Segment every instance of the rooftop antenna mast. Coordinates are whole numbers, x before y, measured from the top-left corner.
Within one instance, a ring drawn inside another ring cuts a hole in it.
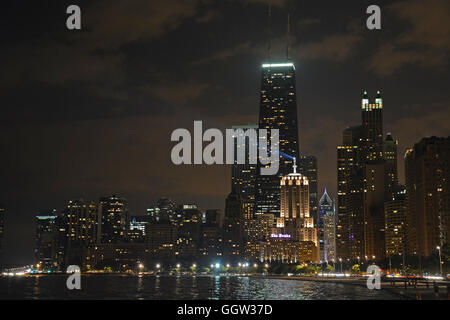
[[[271,60],[271,23],[272,7],[271,0],[269,0],[268,9],[268,58],[270,62]]]

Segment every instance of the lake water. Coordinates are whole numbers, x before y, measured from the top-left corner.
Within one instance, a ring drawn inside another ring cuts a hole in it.
[[[46,276],[12,277],[0,277],[0,299],[123,299],[174,300],[196,299],[207,300],[212,299],[221,300],[318,300],[337,299],[341,300],[392,299],[402,299],[398,295],[382,290],[370,290],[364,287],[344,284],[291,280],[229,276],[146,276],[106,275],[81,275],[81,290],[68,290],[66,286],[67,275],[56,275]]]

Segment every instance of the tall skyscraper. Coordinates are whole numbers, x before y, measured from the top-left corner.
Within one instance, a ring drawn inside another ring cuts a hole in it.
[[[338,209],[336,236],[337,258],[348,258],[354,260],[364,255],[364,233],[363,182],[364,182],[361,146],[364,128],[361,126],[356,126],[345,129],[343,133],[343,144],[337,148],[337,165],[338,191],[337,189]]]
[[[127,242],[127,230],[129,230],[129,216],[126,199],[112,195],[114,196],[100,198],[99,203],[99,218],[98,239],[99,243],[112,243]]]
[[[250,219],[254,217],[255,209],[255,192],[257,159],[250,159],[246,156],[245,164],[237,164],[237,159],[232,166],[232,177],[231,182],[232,186],[240,196],[242,200],[244,208],[244,219]],[[257,147],[257,145],[251,147],[248,137],[241,136],[239,141],[239,137],[235,137],[235,156],[240,149],[244,149],[246,155],[250,155],[249,148],[252,147]],[[243,133],[248,129],[257,129],[258,125],[249,124],[244,126],[233,126],[232,129],[236,130],[241,129]],[[251,164],[250,162],[255,162],[255,164]],[[243,144],[238,141],[244,142]]]
[[[328,194],[326,188],[322,196],[319,201],[319,223],[318,227],[319,231],[320,258],[322,262],[327,262],[336,261],[337,258],[336,253],[336,228],[335,211],[334,202]]]
[[[424,138],[419,142],[414,145],[414,148],[407,151],[405,157],[405,167],[407,202],[407,248],[410,255],[415,252],[421,256],[428,257],[437,253],[437,246],[441,246],[450,243],[450,137],[432,137],[428,138]]]
[[[276,219],[276,232],[273,234],[271,243],[280,245],[280,240],[287,247],[293,245],[298,248],[302,247],[306,243],[311,243],[314,249],[310,260],[315,262],[319,261],[319,252],[318,231],[314,225],[314,221],[310,214],[309,182],[306,176],[296,172],[297,167],[294,158],[293,172],[283,176],[280,182],[281,190],[281,204],[280,217]],[[287,257],[287,261],[299,261],[298,251],[295,256]]]
[[[383,103],[380,92],[378,90],[374,103],[369,102],[367,91],[364,91],[362,102],[362,124],[365,129],[365,138],[363,142],[363,150],[366,160],[370,161],[374,161],[383,159]]]
[[[297,107],[296,86],[295,67],[293,63],[289,62],[271,63],[262,65],[262,74],[260,104],[259,121],[259,129],[268,129],[270,134],[270,129],[279,129],[279,151],[292,157],[299,158],[298,135]],[[277,175],[269,176],[261,175],[260,165],[257,166],[256,193],[256,214],[267,213],[279,216],[280,208],[280,179],[289,173],[292,167],[292,158],[283,157],[280,152],[279,171]]]
[[[358,257],[368,256],[372,259],[381,260],[385,258],[385,226],[384,203],[386,199],[391,198],[397,183],[396,162],[396,144],[390,136],[383,143],[383,102],[379,90],[372,104],[369,100],[367,91],[364,91],[361,106],[362,125],[348,128],[344,132],[342,145],[338,147],[338,207],[337,244],[338,258],[348,258],[356,261]]]
[[[36,234],[34,256],[35,254],[35,263],[38,270],[47,271],[52,271],[56,269],[56,259],[55,261],[56,253],[56,227],[57,229],[56,220],[57,216],[52,212],[44,211],[46,212],[42,212],[47,215],[40,215],[36,216]]]
[[[374,103],[370,103],[365,90],[362,102],[362,124],[365,129],[365,138],[362,147],[364,163],[364,231],[365,255],[380,260],[384,259],[385,253],[385,237],[384,230],[385,226],[384,217],[385,183],[386,176],[385,169],[385,160],[383,154],[383,103],[379,90],[377,93]]]
[[[310,218],[309,188],[309,181],[307,177],[301,174],[296,172],[296,166],[294,163],[294,172],[282,177],[281,182],[281,204],[280,217],[286,221],[290,220]]]
[[[299,171],[302,175],[306,176],[309,182],[310,206],[310,214],[316,225],[319,221],[318,220],[318,169],[317,158],[314,156],[308,156],[304,155],[299,157],[298,163],[298,167]]]

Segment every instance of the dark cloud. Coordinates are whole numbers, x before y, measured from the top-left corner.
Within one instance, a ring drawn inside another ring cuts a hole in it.
[[[448,64],[450,53],[450,3],[446,0],[431,0],[426,2],[418,0],[408,0],[406,1],[398,1],[387,7],[387,12],[394,18],[399,19],[406,24],[405,30],[397,34],[391,39],[380,45],[380,46],[372,57],[368,67],[379,76],[388,76],[401,68],[405,65],[424,67],[441,67]]]

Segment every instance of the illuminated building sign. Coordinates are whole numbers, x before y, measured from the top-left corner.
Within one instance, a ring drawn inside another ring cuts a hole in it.
[[[289,238],[292,236],[289,234],[271,234],[271,238]]]

